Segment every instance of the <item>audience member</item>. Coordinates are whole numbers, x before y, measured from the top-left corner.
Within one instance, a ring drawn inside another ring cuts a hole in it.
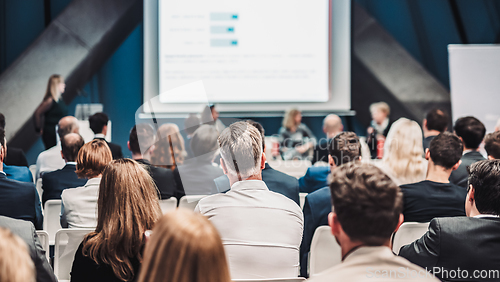
[[[384,102],[378,102],[370,105],[370,111],[372,118],[370,125],[367,130],[368,135],[367,139],[367,143],[369,147],[371,153],[372,159],[377,159],[377,149],[379,146],[379,139],[385,139],[387,136],[391,127],[391,121],[389,118],[390,112],[390,108],[388,104]]]
[[[456,135],[448,132],[443,132],[434,138],[431,142],[425,156],[428,162],[427,176],[425,180],[420,182],[401,186],[404,201],[403,212],[405,221],[410,222],[428,222],[436,217],[465,216],[464,202],[467,194],[466,189],[449,182],[449,177],[452,171],[457,169],[460,164],[460,159],[462,155],[463,147],[462,143]]]
[[[229,271],[224,250],[220,236],[215,228],[206,217],[199,215],[187,210],[180,209],[167,213],[156,223],[151,236],[146,245],[143,262],[138,281],[143,282],[170,282],[175,281],[198,282],[231,282]]]
[[[219,113],[217,109],[214,104],[213,104],[206,106],[201,114],[201,122],[202,124],[206,124],[213,125],[217,129],[218,133],[222,132],[226,127],[219,118]]]
[[[33,183],[33,179],[32,174],[28,167],[22,166],[9,166],[4,164],[3,169],[3,170],[6,175],[8,179],[10,179],[22,182],[28,182]]]
[[[43,188],[42,200],[43,206],[47,200],[61,199],[61,194],[64,189],[82,186],[86,183],[86,179],[79,178],[75,172],[76,170],[76,161],[80,148],[85,144],[83,139],[78,133],[69,133],[61,139],[61,145],[62,149],[61,153],[66,164],[62,169],[45,173],[42,177],[42,190]]]
[[[185,146],[186,151],[188,159],[193,157],[193,153],[191,149],[190,143],[193,135],[196,130],[201,124],[201,122],[199,118],[196,114],[189,114],[188,118],[185,119],[184,123],[185,131],[187,135],[187,138]]]
[[[104,140],[95,139],[82,146],[78,153],[76,160],[76,173],[79,178],[88,179],[83,187],[71,188],[63,190],[61,196],[62,201],[61,214],[61,226],[64,228],[94,228],[97,224],[97,213],[99,189],[102,173],[107,165],[112,161],[112,153]]]
[[[495,133],[496,131],[500,131],[500,119],[498,119],[495,127],[494,129]]]
[[[0,206],[0,215],[30,221],[35,225],[36,229],[42,230],[43,218],[39,196],[33,183],[24,182],[8,179],[3,171],[3,162],[6,151],[5,143],[6,145],[5,133],[4,129],[0,127]]]
[[[464,146],[460,165],[456,170],[451,173],[450,182],[465,188],[467,188],[467,182],[468,178],[467,167],[476,162],[485,159],[478,150],[481,143],[485,135],[486,130],[484,125],[479,120],[471,116],[460,118],[455,122],[454,129],[455,132],[462,141]]]
[[[283,195],[294,201],[300,206],[299,195],[299,189],[298,182],[296,178],[274,169],[269,165],[266,160],[265,167],[262,171],[262,180],[267,186],[270,191],[282,194]],[[219,192],[225,193],[230,190],[231,186],[227,175],[222,175],[214,180],[216,185]],[[258,129],[261,135],[262,139],[263,152],[267,151],[266,150],[265,137],[265,133],[264,129],[260,123],[251,120],[247,120],[248,124],[249,123]]]
[[[28,163],[25,155],[23,151],[23,150],[9,146],[8,145],[4,165],[15,166],[23,166],[28,167]],[[1,112],[0,114],[0,127],[4,128],[4,131],[6,128],[6,121],[5,117]]]
[[[109,118],[105,113],[101,112],[93,115],[89,117],[89,125],[91,129],[95,134],[94,139],[99,139],[105,141],[110,149],[112,153],[113,159],[123,158],[122,149],[120,145],[106,141],[105,137],[107,136]]]
[[[154,149],[151,153],[151,163],[155,166],[167,168],[173,170],[179,165],[183,164],[186,155],[184,139],[181,134],[177,125],[172,123],[167,123],[160,126],[157,131],[157,138]]]
[[[429,231],[419,239],[412,243],[401,248],[399,255],[418,265],[432,269],[440,269],[433,273],[443,281],[496,281],[500,278],[498,261],[500,261],[500,164],[500,160],[485,160],[471,164],[469,171],[469,185],[465,203],[466,217],[435,218],[430,222]],[[464,279],[449,275],[457,274],[457,269]]]
[[[484,139],[484,143],[485,143],[484,147],[490,160],[496,159],[500,159],[500,131],[495,131],[495,132],[487,134],[485,138]]]
[[[333,114],[329,114],[324,118],[323,123],[323,131],[327,138],[321,138],[315,146],[314,149],[313,157],[311,161],[313,165],[317,162],[321,162],[328,163],[328,154],[329,156],[328,148],[331,141],[336,135],[343,131],[343,126],[342,121],[339,116]]]
[[[183,165],[177,167],[174,171],[175,181],[179,187],[178,189],[185,192],[186,195],[205,195],[218,193],[214,180],[224,174],[223,170],[218,166],[213,163],[214,159],[218,152],[217,139],[219,134],[214,126],[203,124],[195,132],[191,140],[191,148],[195,157],[185,161]]]
[[[301,276],[308,277],[307,268],[308,257],[313,235],[316,229],[322,225],[328,225],[328,215],[331,211],[331,197],[330,188],[326,186],[306,196],[303,209],[304,217],[304,233],[300,249],[301,267]],[[329,145],[329,152],[328,159],[331,171],[345,163],[353,161],[359,161],[361,157],[361,146],[358,136],[353,132],[342,132],[335,136],[331,141]]]
[[[435,108],[428,112],[423,122],[423,135],[424,133],[423,146],[424,152],[429,147],[430,143],[434,137],[447,130],[449,119],[449,115],[443,110]]]
[[[35,127],[36,131],[42,134],[42,139],[46,150],[57,145],[56,126],[63,117],[67,115],[67,105],[61,97],[65,90],[65,84],[62,76],[55,74],[50,76],[45,94],[43,100],[36,110],[34,114]],[[56,168],[57,169],[61,168],[63,166]]]
[[[35,271],[33,263],[29,255],[26,244],[16,235],[7,229],[6,229],[0,227],[0,281],[7,282],[35,282]]]
[[[414,121],[404,118],[400,118],[392,125],[385,142],[383,159],[380,163],[376,163],[396,184],[401,185],[418,182],[424,180],[426,176],[427,164],[426,160],[422,156],[423,146],[422,139],[423,141],[421,127]]]
[[[36,163],[37,170],[36,171],[36,178],[38,179],[43,173],[52,171],[63,168],[65,166],[65,162],[61,155],[61,146],[60,142],[54,146],[40,153],[38,156]],[[67,134],[72,133],[79,133],[79,127],[78,122],[76,118],[72,116],[67,116],[60,119],[58,125],[58,129],[59,141]]]
[[[258,130],[247,122],[235,122],[223,131],[219,137],[218,141],[221,153],[221,165],[231,184],[231,190],[224,194],[218,194],[206,197],[200,200],[195,210],[206,216],[213,223],[220,233],[227,255],[232,279],[272,278],[293,277],[297,275],[299,263],[299,246],[302,238],[303,224],[303,216],[299,206],[295,202],[280,194],[269,191],[262,179],[261,171],[265,166],[266,157],[262,150],[262,137]]]
[[[328,180],[330,173],[330,166],[312,166],[307,169],[306,174],[298,179],[299,187],[299,191],[302,193],[311,193],[319,189],[328,185]]]
[[[98,209],[98,223],[95,231],[86,236],[76,252],[71,272],[71,282],[88,281],[136,281],[140,267],[145,240],[145,231],[152,229],[157,220],[161,218],[161,213],[155,185],[148,172],[138,163],[129,159],[119,159],[111,162],[102,173],[102,179],[99,190]]]
[[[328,221],[334,235],[341,248],[342,263],[335,266],[313,277],[310,281],[368,281],[379,278],[383,281],[413,281],[418,277],[418,281],[439,281],[424,269],[392,254],[390,238],[393,232],[399,228],[403,221],[402,210],[402,194],[398,186],[378,168],[370,164],[362,164],[358,162],[350,162],[332,171],[333,180],[330,186],[333,210],[328,217]]]
[[[302,123],[302,114],[297,108],[291,108],[285,114],[282,126],[279,130],[280,148],[281,154],[284,160],[299,159],[307,159],[316,142],[316,138],[310,129],[306,125]]]
[[[42,246],[32,223],[22,220],[15,219],[3,216],[0,216],[0,226],[9,229],[13,233],[20,237],[25,243],[27,245],[30,256],[34,264],[36,272],[36,282],[58,282],[46,257],[46,252]],[[4,281],[1,278],[0,281]]]
[[[132,158],[139,163],[143,164],[152,177],[158,189],[160,199],[167,199],[173,196],[179,199],[184,195],[184,191],[180,190],[176,184],[173,171],[165,168],[152,166],[148,160],[144,158],[143,152],[148,155],[154,143],[155,133],[151,125],[147,124],[137,124],[132,129],[129,136],[128,147],[132,154]]]

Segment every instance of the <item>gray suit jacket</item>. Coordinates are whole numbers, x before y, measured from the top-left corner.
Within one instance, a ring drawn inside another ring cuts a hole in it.
[[[471,152],[469,152],[465,154],[461,157],[462,162],[455,172],[454,170],[451,174],[449,179],[451,183],[455,184],[462,187],[467,188],[468,176],[467,167],[468,167],[472,164],[478,161],[485,160],[485,159],[479,152],[475,151]]]
[[[34,263],[36,271],[36,282],[58,282],[51,267],[45,256],[45,252],[42,248],[41,244],[36,233],[34,226],[31,222],[27,221],[14,219],[4,216],[0,216],[0,226],[8,229],[12,232],[18,236],[27,244],[30,255]]]

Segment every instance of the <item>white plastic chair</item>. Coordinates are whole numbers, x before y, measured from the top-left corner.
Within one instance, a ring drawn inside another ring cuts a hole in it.
[[[33,181],[36,185],[36,164],[32,165],[31,166],[30,164],[29,169],[32,175]]]
[[[393,251],[395,254],[399,254],[399,251],[402,246],[409,244],[423,236],[428,230],[429,223],[405,222],[400,227],[398,231],[394,234],[393,245]]]
[[[41,230],[37,230],[36,233],[39,239],[43,249],[46,253],[46,257],[49,262],[50,260],[50,256],[49,251],[50,253],[49,238],[49,234],[45,231]]]
[[[62,228],[60,224],[61,202],[61,200],[49,200],[45,202],[44,209],[43,228],[49,235],[49,244],[54,246],[55,242],[55,236],[58,230]]]
[[[70,274],[75,254],[79,246],[85,235],[95,230],[93,229],[60,229],[55,236],[54,261],[54,272],[59,281],[64,280],[70,280]]]
[[[296,277],[292,278],[285,278],[267,279],[234,279],[231,281],[238,282],[297,282],[306,281],[306,279],[302,277]]]
[[[312,278],[312,276],[319,273],[340,263],[341,263],[341,249],[331,232],[331,228],[328,226],[320,226],[315,230],[312,241],[311,246],[309,257],[309,274]]]
[[[308,194],[309,193],[299,193],[299,196],[300,208],[303,209],[305,203],[305,199]]]
[[[181,198],[179,202],[179,208],[184,208],[189,209],[194,211],[195,208],[199,201],[200,200],[208,195],[186,195]]]
[[[299,178],[305,175],[307,171],[308,167],[312,166],[311,165],[311,162],[307,160],[278,160],[274,161],[270,160],[272,161],[268,161],[269,165],[274,169],[282,172],[294,177]]]
[[[38,193],[40,200],[42,199],[42,192],[43,194],[42,185],[42,178],[39,178],[36,182],[36,189]]]
[[[169,211],[177,208],[177,199],[174,197],[170,197],[172,198],[159,200],[159,202],[162,212],[165,213]]]

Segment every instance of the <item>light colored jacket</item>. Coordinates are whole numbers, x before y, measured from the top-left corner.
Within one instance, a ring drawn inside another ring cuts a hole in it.
[[[99,186],[101,178],[93,178],[88,180],[86,184],[83,187],[71,188],[63,190],[61,197],[62,201],[61,214],[61,226],[64,228],[95,228],[97,224],[97,203],[99,192]]]

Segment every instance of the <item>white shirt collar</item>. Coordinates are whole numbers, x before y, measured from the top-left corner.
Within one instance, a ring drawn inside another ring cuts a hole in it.
[[[75,165],[78,163],[74,162],[66,162],[67,165]]]
[[[236,182],[231,186],[231,190],[235,191],[240,190],[249,190],[247,189],[256,190],[269,190],[266,184],[261,180],[244,180]]]
[[[0,171],[0,174],[6,175],[6,173],[4,171]]]
[[[475,150],[467,149],[469,150],[464,150],[462,155],[464,155],[468,153],[472,152]]]
[[[481,215],[477,215],[472,218],[500,218],[500,216],[496,215],[486,214],[479,214]]]
[[[99,134],[95,134],[95,137],[93,138],[101,138],[105,139],[106,136],[104,134],[100,133]]]

